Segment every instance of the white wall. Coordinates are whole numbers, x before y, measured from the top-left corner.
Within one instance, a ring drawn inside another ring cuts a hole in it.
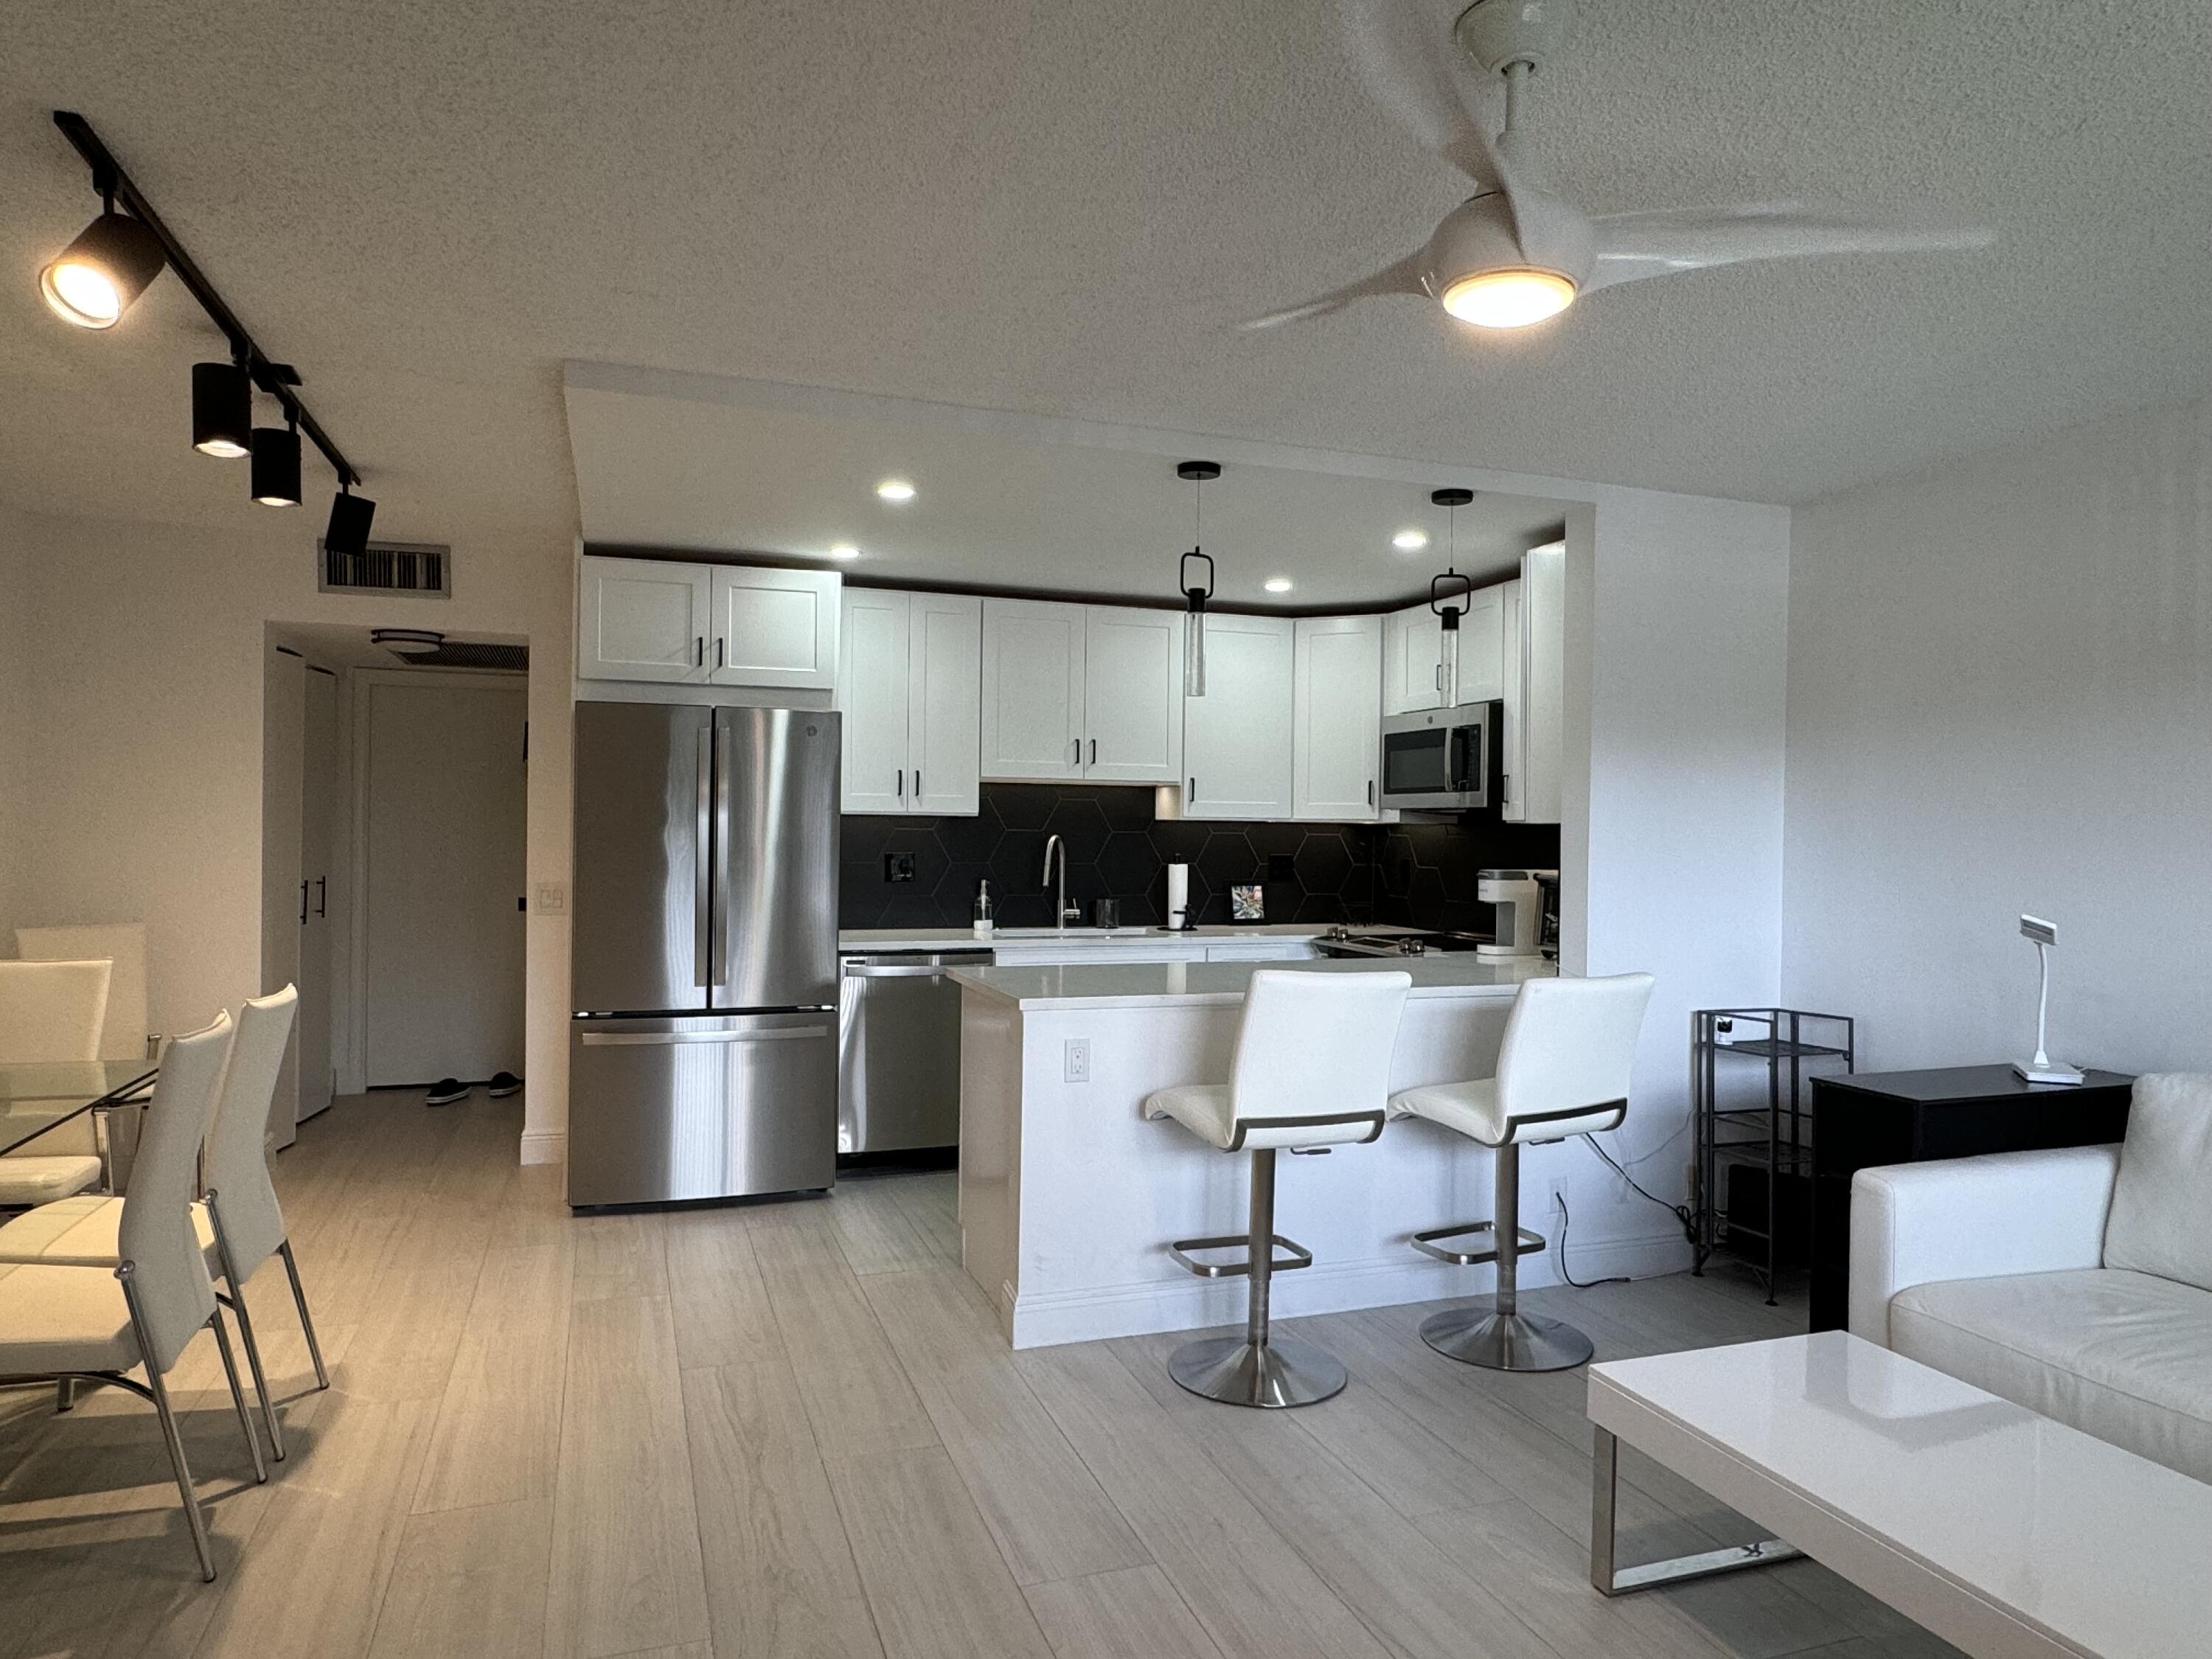
[[[2036,963],[2014,921],[2026,909],[2059,923],[2051,1049],[2077,1062],[2129,1071],[2212,1068],[2212,404],[2201,403],[2092,424],[2043,443],[1850,493],[1799,513],[1790,614],[1784,988],[1790,1001],[1859,1015],[1865,1064],[1882,1067],[2002,1060],[2032,1048]]]
[[[262,658],[265,623],[410,625],[528,636],[533,653],[527,854],[532,882],[568,881],[572,545],[458,544],[453,600],[365,599],[318,593],[306,518],[241,507],[235,533],[10,514],[0,522],[6,617],[0,624],[9,745],[0,749],[1,823],[0,912],[23,924],[142,918],[148,927],[152,1028],[177,1032],[261,989]],[[565,1121],[568,916],[532,912],[528,924],[527,1150],[556,1158]]]

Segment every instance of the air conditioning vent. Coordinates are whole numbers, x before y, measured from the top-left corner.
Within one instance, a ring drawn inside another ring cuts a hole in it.
[[[447,640],[432,651],[394,652],[407,665],[468,669],[510,672],[526,672],[528,666],[528,646]]]
[[[451,550],[449,545],[380,543],[371,542],[359,553],[331,550],[317,539],[320,591],[327,592],[391,594],[451,598]]]

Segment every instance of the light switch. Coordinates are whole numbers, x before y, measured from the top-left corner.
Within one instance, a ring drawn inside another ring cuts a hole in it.
[[[565,884],[555,882],[541,882],[535,885],[535,907],[540,914],[552,914],[566,911],[567,890]]]

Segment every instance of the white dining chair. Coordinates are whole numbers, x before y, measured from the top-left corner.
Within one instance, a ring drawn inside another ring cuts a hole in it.
[[[58,961],[0,961],[0,1064],[93,1061],[99,1058],[112,964],[106,959]],[[0,1209],[34,1206],[100,1186],[105,1170],[96,1151],[58,1149],[40,1152],[19,1151],[0,1157]],[[73,1133],[90,1137],[90,1125],[65,1124],[40,1139],[50,1146]]]
[[[267,1479],[215,1291],[190,1214],[197,1154],[211,1120],[232,1046],[234,1025],[224,1013],[210,1026],[171,1043],[146,1115],[141,1152],[118,1215],[119,1261],[101,1267],[38,1262],[0,1265],[0,1382],[54,1381],[64,1386],[77,1381],[117,1385],[150,1401],[156,1411],[204,1580],[213,1581],[216,1569],[165,1380],[191,1340],[203,1328],[212,1328],[258,1482]],[[127,1374],[143,1367],[143,1384]]]
[[[202,1199],[191,1205],[195,1231],[210,1273],[222,1280],[222,1299],[237,1319],[273,1456],[285,1457],[283,1441],[243,1287],[271,1255],[282,1255],[319,1389],[330,1386],[282,1211],[269,1174],[264,1135],[299,998],[289,984],[277,994],[246,1001],[240,1009],[232,1054],[204,1149]],[[112,1266],[118,1260],[122,1200],[84,1194],[42,1206],[0,1226],[0,1265],[26,1261],[64,1265]]]
[[[146,1058],[149,1021],[146,932],[143,922],[16,927],[15,931],[17,954],[24,962],[109,960],[111,969],[96,1057],[112,1060],[133,1060]]]

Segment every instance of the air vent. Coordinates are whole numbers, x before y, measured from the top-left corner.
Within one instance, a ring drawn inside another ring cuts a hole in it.
[[[418,650],[393,653],[409,666],[426,666],[526,673],[528,667],[528,647],[524,645],[471,642],[448,640],[429,652]]]
[[[322,592],[392,594],[451,598],[451,552],[448,545],[380,543],[371,542],[359,553],[331,550],[319,538],[317,546]]]

